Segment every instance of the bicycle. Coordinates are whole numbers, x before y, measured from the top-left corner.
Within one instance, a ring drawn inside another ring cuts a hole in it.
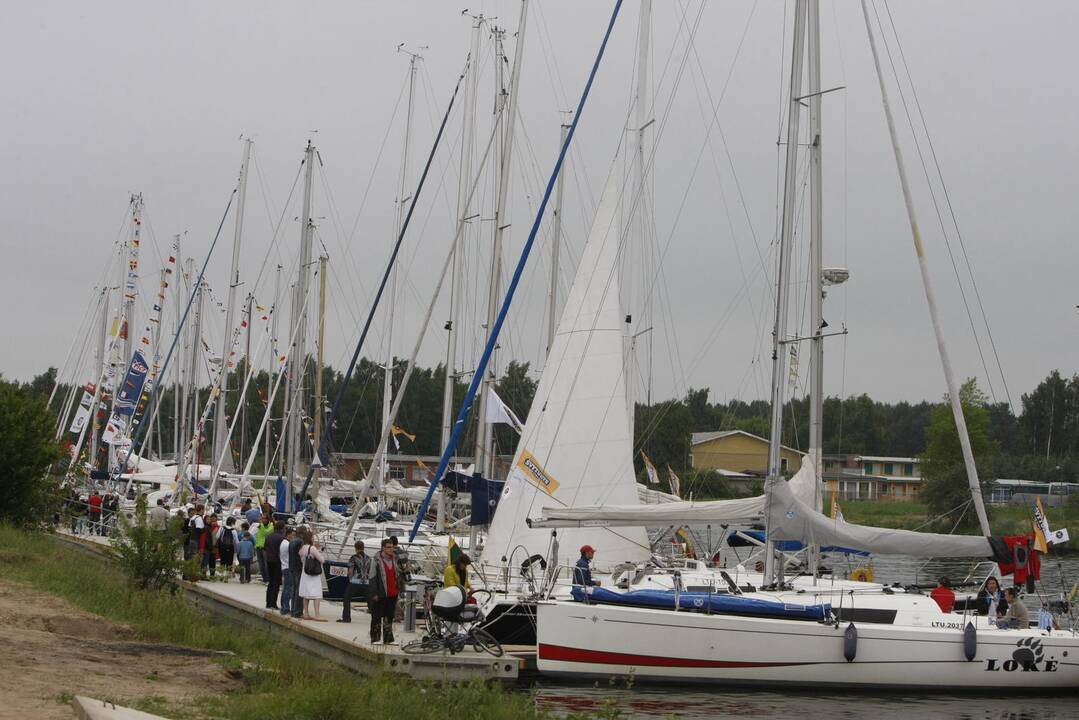
[[[478,626],[485,618],[478,605],[473,601],[475,593],[466,595],[462,586],[441,589],[436,593],[425,593],[424,605],[427,617],[428,633],[423,637],[401,646],[403,651],[410,654],[428,654],[445,650],[452,654],[460,653],[470,644],[475,652],[485,652],[500,658],[504,653],[502,646],[489,632]],[[464,626],[460,631],[457,625]]]

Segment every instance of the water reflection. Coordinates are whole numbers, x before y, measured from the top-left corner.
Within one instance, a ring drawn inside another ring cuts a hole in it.
[[[1073,697],[1002,696],[988,697],[983,695],[964,697],[933,695],[868,694],[864,693],[814,693],[805,691],[775,692],[751,690],[727,690],[703,691],[687,687],[677,688],[545,685],[534,689],[537,707],[557,715],[588,714],[610,715],[630,719],[656,719],[673,717],[689,720],[712,718],[795,718],[860,719],[872,716],[874,720],[908,719],[931,720],[1073,720],[1079,715],[1079,700]]]

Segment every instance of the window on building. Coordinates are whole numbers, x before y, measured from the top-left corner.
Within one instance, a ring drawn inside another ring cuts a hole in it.
[[[904,466],[904,475],[910,477],[914,476],[914,463],[905,463]]]
[[[782,473],[786,473],[788,468],[788,462],[786,458],[781,458],[781,471]]]
[[[865,474],[873,474],[873,463],[869,462],[865,462],[863,468]]]
[[[389,477],[399,481],[405,480],[406,476],[406,470],[403,465],[395,464],[391,464],[389,467]]]
[[[883,474],[889,476],[893,475],[894,468],[892,463],[885,463],[883,467]]]

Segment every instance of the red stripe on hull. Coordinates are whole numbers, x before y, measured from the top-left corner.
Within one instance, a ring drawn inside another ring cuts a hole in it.
[[[538,657],[545,660],[600,664],[666,667],[701,668],[736,668],[759,667],[778,667],[808,664],[796,662],[751,662],[690,659],[592,650],[540,643],[538,647]]]

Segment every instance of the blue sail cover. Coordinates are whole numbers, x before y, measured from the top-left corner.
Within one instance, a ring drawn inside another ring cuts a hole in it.
[[[740,596],[695,592],[680,592],[678,596],[677,608],[687,610],[744,616],[810,620],[822,620],[831,614],[831,604],[803,605],[782,603]],[[676,594],[672,591],[649,589],[625,591],[616,591],[605,588],[574,586],[571,591],[574,601],[582,602],[675,610],[676,606]]]
[[[762,544],[766,541],[765,532],[756,530],[745,530],[731,533],[728,538],[728,546],[737,547],[757,546],[756,544],[740,536],[740,534],[753,538]],[[828,553],[836,553],[868,557],[871,553],[861,550],[837,546],[821,546],[820,551]],[[783,552],[796,552],[804,549],[806,544],[793,540],[775,541],[776,548]]]

